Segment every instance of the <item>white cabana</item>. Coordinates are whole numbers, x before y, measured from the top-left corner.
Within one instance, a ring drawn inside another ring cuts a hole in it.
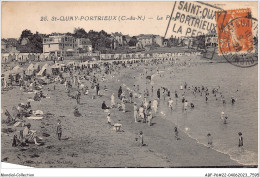
[[[28,67],[25,72],[25,74],[30,76],[33,75],[34,69],[34,65],[31,63]]]
[[[10,74],[16,74],[23,73],[23,69],[17,65],[17,66],[14,67],[10,72]]]
[[[51,67],[46,63],[37,74],[37,76],[44,76],[48,74],[51,74]]]

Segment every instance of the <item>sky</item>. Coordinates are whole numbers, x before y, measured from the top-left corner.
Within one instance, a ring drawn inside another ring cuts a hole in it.
[[[123,34],[133,36],[141,34],[154,34],[164,36],[169,20],[165,18],[171,14],[174,2],[167,1],[163,2],[81,2],[49,2],[2,2],[2,15],[1,38],[18,38],[23,30],[28,29],[34,33],[37,31],[40,33],[49,34],[53,32],[65,33],[66,32],[73,32],[74,28],[80,27],[85,29],[86,31],[93,30],[99,31],[104,30],[109,33],[116,32],[122,32]],[[257,2],[222,2],[206,2],[215,5],[224,9],[229,9],[250,8],[254,17],[258,17],[257,10],[258,7]],[[70,16],[81,18],[82,15],[85,18],[89,18],[92,16],[116,16],[117,19],[112,21],[84,20],[80,21],[79,20],[67,21],[51,21],[52,17],[60,18]],[[131,16],[135,17],[140,16],[145,17],[145,20],[123,20],[119,21],[120,18],[130,18]],[[42,17],[47,17],[48,21],[40,21]],[[159,16],[163,20],[156,20]]]

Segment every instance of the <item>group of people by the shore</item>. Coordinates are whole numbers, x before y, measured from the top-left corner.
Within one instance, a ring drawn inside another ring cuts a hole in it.
[[[205,102],[210,102],[209,97],[210,95],[217,100],[221,101],[225,105],[226,101],[220,87],[213,88],[211,93],[208,86],[189,86],[186,82],[177,89],[173,91],[164,86],[156,88],[150,84],[144,76],[147,76],[147,69],[145,72],[140,74],[141,81],[134,83],[133,87],[127,86],[122,82],[119,82],[120,87],[117,91],[113,91],[109,98],[110,98],[110,106],[105,102],[105,98],[101,105],[101,109],[106,112],[106,121],[110,127],[117,125],[116,128],[121,123],[113,123],[113,119],[110,111],[115,108],[125,113],[126,111],[126,104],[129,103],[133,109],[133,121],[136,123],[145,123],[150,127],[154,125],[153,120],[158,114],[158,109],[161,102],[165,102],[174,116],[174,103],[181,102],[183,106],[183,111],[185,112],[190,108],[191,110],[196,108],[196,104],[187,100],[186,95],[189,91],[194,97],[200,96],[205,98]],[[75,99],[77,104],[80,106],[82,95],[90,95],[92,92],[91,99],[95,99],[98,97],[103,97],[102,92],[108,91],[107,86],[103,85],[103,82],[110,77],[112,80],[116,80],[115,76],[120,75],[121,71],[128,67],[132,68],[134,70],[137,68],[150,67],[152,73],[156,71],[158,72],[158,65],[163,64],[163,62],[169,62],[170,66],[177,65],[183,67],[191,65],[185,62],[177,64],[172,61],[160,61],[152,60],[149,62],[143,62],[124,64],[126,63],[120,64],[106,63],[101,66],[97,66],[91,69],[82,67],[70,67],[54,79],[55,84],[53,89],[55,90],[55,85],[64,85],[64,92],[67,92],[67,96],[71,99]],[[30,79],[19,83],[22,89],[31,91],[38,90],[35,94],[34,101],[38,101],[42,98],[46,98],[41,89],[42,89],[41,84],[34,79]],[[62,136],[62,129],[61,120],[57,120],[57,125],[56,132],[58,140],[61,140]],[[178,125],[172,129],[176,139],[180,141]],[[82,116],[77,105],[74,109],[74,117],[80,117]],[[139,139],[142,145],[144,145],[144,135],[143,131],[139,131]],[[213,146],[212,135],[208,132],[208,145]],[[220,114],[223,120],[224,124],[227,124],[227,116],[224,112]],[[239,147],[243,146],[243,142],[242,133],[240,133],[239,143]],[[36,138],[35,134],[31,134],[35,144],[38,144]],[[235,104],[236,99],[233,96],[230,103]],[[27,124],[24,129],[30,129],[31,125]],[[69,77],[63,77],[66,73]],[[133,77],[137,82],[137,77]],[[161,79],[164,76],[160,75]],[[117,97],[114,95],[117,92]]]

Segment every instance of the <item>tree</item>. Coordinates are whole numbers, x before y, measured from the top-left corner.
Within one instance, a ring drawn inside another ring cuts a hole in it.
[[[130,40],[128,44],[130,46],[136,46],[136,45],[138,41],[136,37],[134,35]]]
[[[27,30],[23,30],[20,37],[19,42],[20,40],[20,43],[23,38],[27,38],[30,39],[33,35],[33,34],[30,30],[26,29]]]
[[[87,32],[82,28],[75,28],[74,31],[74,35],[73,36],[77,38],[87,38],[88,36]]]
[[[17,45],[17,50],[21,52],[35,53],[39,53],[43,51],[42,39],[42,35],[41,37],[37,31],[36,34],[34,34],[29,30],[25,29],[27,30],[23,30],[20,37],[19,41],[21,44],[21,40],[25,38],[28,38],[28,42],[27,44],[23,46],[21,45]]]

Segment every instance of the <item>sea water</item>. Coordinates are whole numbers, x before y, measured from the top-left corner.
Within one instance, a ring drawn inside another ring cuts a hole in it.
[[[258,112],[257,107],[258,102],[257,67],[241,68],[232,65],[228,63],[199,63],[190,65],[169,67],[165,69],[161,68],[152,77],[151,83],[154,88],[154,97],[158,88],[165,87],[171,91],[171,97],[174,101],[175,105],[172,111],[167,107],[168,98],[164,101],[161,88],[161,98],[159,108],[159,113],[162,117],[171,121],[177,125],[179,129],[186,133],[190,137],[196,140],[200,144],[207,146],[207,134],[211,133],[213,140],[213,145],[212,149],[229,155],[231,159],[236,161],[241,164],[246,165],[258,165]],[[201,87],[202,85],[209,89],[208,103],[205,100],[205,93],[202,97],[198,92],[194,96],[191,90],[180,90],[180,85],[184,86],[185,81],[188,84],[187,88],[193,86]],[[183,93],[189,103],[193,103],[196,108],[184,111],[181,100]],[[225,96],[226,104],[222,103],[220,96],[217,95],[217,100],[212,93],[212,89],[220,87],[219,91]],[[238,150],[238,132],[242,132],[244,141],[244,151]],[[226,125],[220,118],[222,110],[228,117]],[[231,102],[231,96],[237,100],[233,106]],[[174,96],[175,89],[179,96],[177,100]]]

